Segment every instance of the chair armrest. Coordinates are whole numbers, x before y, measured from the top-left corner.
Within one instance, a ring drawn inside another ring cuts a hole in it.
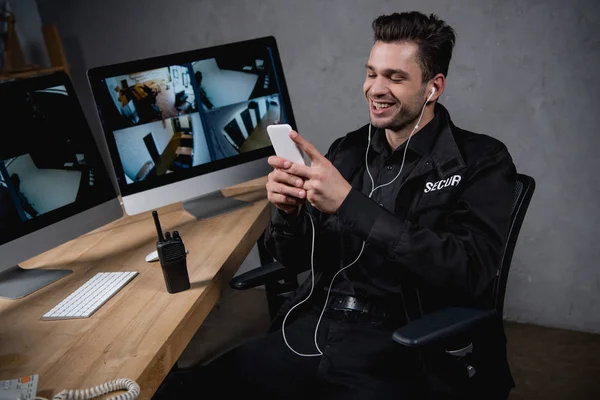
[[[469,330],[483,321],[493,318],[496,314],[494,309],[479,309],[467,308],[447,307],[436,311],[426,315],[404,326],[393,333],[393,340],[405,346],[412,347],[419,347],[451,337]]]
[[[278,262],[273,262],[261,266],[234,277],[229,284],[233,289],[244,290],[264,285],[271,282],[278,281],[291,276],[295,276],[297,275]]]

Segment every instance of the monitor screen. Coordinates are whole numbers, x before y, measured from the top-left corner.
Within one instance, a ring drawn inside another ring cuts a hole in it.
[[[116,198],[115,192],[97,148],[86,120],[67,75],[62,73],[0,84],[0,120],[3,124],[0,137],[0,245],[16,239],[74,215]]]
[[[197,50],[90,69],[88,75],[122,195],[126,196],[205,174],[262,159],[274,153],[265,128],[271,124],[287,123],[296,128],[276,44],[272,36]]]

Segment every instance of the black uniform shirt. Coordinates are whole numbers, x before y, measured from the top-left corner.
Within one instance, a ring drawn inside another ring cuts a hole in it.
[[[370,198],[391,212],[396,212],[396,198],[403,183],[417,164],[423,157],[428,155],[443,124],[441,113],[437,112],[430,122],[413,135],[408,144],[404,165],[399,176],[394,180],[400,170],[406,146],[406,141],[393,151],[388,143],[384,129],[374,129],[372,133],[371,145],[369,149],[367,159],[370,173],[373,179],[375,188],[381,185],[385,185],[374,191]],[[370,299],[382,299],[398,293],[390,293],[373,283],[369,267],[360,261],[365,258],[365,253],[356,263],[338,274],[332,286],[331,292]],[[345,237],[342,267],[352,263],[360,253],[362,242]],[[373,185],[366,169],[362,181],[362,187],[356,188],[368,196],[371,192]],[[355,217],[375,220],[378,215],[370,215],[365,211]],[[324,289],[328,288],[330,282],[324,282]],[[376,251],[367,247],[363,252]],[[346,201],[352,201],[351,197]],[[346,204],[350,208],[352,205]]]

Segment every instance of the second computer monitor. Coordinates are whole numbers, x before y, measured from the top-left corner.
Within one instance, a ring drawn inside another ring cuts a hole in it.
[[[25,296],[72,272],[65,269],[52,270],[45,268],[20,268],[17,264],[111,222],[123,216],[123,211],[82,109],[68,75],[62,72],[7,82],[0,84],[0,183],[0,297],[15,299]],[[46,257],[44,263],[36,263],[36,267],[48,267],[53,261]]]
[[[267,125],[286,123],[296,128],[276,41],[272,36],[186,52],[96,68],[88,70],[88,76],[108,144],[126,212],[135,214],[180,201],[186,201],[232,185],[267,175],[271,169],[265,159],[274,153],[266,129]],[[206,202],[200,208],[208,207]]]

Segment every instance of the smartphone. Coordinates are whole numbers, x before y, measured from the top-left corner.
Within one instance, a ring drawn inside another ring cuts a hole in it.
[[[277,155],[278,156],[286,159],[293,163],[296,163],[306,165],[302,152],[293,140],[289,136],[289,134],[292,129],[290,125],[286,124],[277,124],[275,125],[268,125],[267,130],[269,137]]]

